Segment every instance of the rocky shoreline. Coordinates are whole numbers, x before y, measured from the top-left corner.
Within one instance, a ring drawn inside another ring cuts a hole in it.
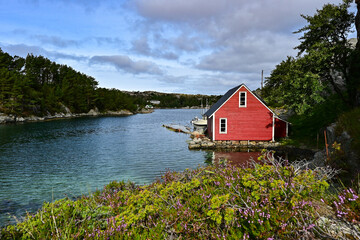
[[[34,116],[34,115],[23,117],[25,116],[19,116],[11,114],[8,115],[3,113],[0,113],[0,124],[14,123],[37,122],[52,120],[65,119],[81,117],[85,117],[110,116],[128,116],[136,114],[144,114],[151,113],[154,111],[151,109],[142,109],[139,111],[135,112],[135,113],[128,110],[112,111],[101,112],[100,113],[98,109],[92,109],[87,113],[71,113],[71,111],[67,108],[65,108],[65,111],[60,113],[56,113],[53,115],[49,114],[45,116]]]

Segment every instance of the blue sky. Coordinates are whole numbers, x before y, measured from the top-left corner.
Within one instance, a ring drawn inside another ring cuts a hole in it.
[[[297,53],[293,49],[298,43],[298,35],[291,34],[306,24],[299,14],[312,15],[327,2],[339,4],[340,0],[329,1],[319,0],[190,0],[116,0],[0,0],[0,48],[10,54],[25,57],[29,53],[46,57],[55,62],[68,65],[81,72],[94,77],[99,83],[99,87],[116,88],[121,90],[136,91],[153,90],[157,91],[196,94],[222,94],[234,86],[244,83],[252,90],[260,87],[262,69],[267,77],[273,68],[289,55],[293,56]]]

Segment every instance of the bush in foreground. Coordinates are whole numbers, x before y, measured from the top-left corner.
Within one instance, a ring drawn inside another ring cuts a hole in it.
[[[325,176],[318,171],[308,170],[302,170],[291,165],[272,164],[256,164],[251,168],[243,168],[220,166],[213,166],[203,167],[193,170],[186,170],[180,173],[170,171],[164,174],[161,179],[149,185],[137,186],[133,183],[113,182],[104,187],[103,191],[98,191],[90,196],[85,196],[75,201],[68,199],[62,199],[51,203],[47,203],[34,215],[29,214],[24,221],[1,230],[0,238],[9,239],[271,239],[275,238],[286,239],[311,238],[317,234],[315,226],[317,218],[316,209],[317,204],[328,187]],[[267,160],[274,160],[269,154]]]

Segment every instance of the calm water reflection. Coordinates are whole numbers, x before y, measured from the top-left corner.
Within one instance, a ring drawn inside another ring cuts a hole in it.
[[[79,196],[101,188],[112,180],[128,180],[141,184],[149,183],[168,169],[179,171],[189,168],[193,168],[204,164],[206,153],[201,151],[189,151],[186,142],[188,135],[172,132],[162,127],[163,124],[177,123],[187,125],[194,116],[199,114],[200,110],[157,110],[151,114],[120,117],[85,118],[13,125],[0,125],[0,225],[3,225],[9,221],[8,213],[19,215],[23,214],[26,210],[33,211],[40,207],[43,202],[65,197]]]
[[[0,125],[0,226],[11,222],[9,214],[19,216],[23,215],[26,211],[36,211],[44,201],[50,201],[68,196],[73,197],[88,193],[101,188],[112,180],[129,180],[139,184],[145,184],[153,181],[168,169],[179,171],[189,168],[195,168],[200,165],[204,165],[209,159],[227,159],[230,164],[243,165],[249,158],[257,159],[259,152],[221,152],[189,151],[186,141],[190,136],[180,133],[175,133],[164,128],[162,124],[176,124],[187,125],[194,116],[199,115],[200,110],[157,110],[151,114],[117,117],[83,118],[14,125]]]
[[[226,160],[227,164],[229,164],[233,166],[244,167],[248,167],[249,160],[253,161],[258,162],[258,158],[262,155],[260,151],[246,151],[240,152],[242,151],[235,152],[225,151],[221,151],[219,152],[212,152],[211,161],[216,164],[216,163],[220,163],[225,160]]]

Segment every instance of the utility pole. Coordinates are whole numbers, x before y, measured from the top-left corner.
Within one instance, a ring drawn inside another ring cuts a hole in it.
[[[261,77],[261,89],[263,89],[263,76],[264,70],[262,70]]]

